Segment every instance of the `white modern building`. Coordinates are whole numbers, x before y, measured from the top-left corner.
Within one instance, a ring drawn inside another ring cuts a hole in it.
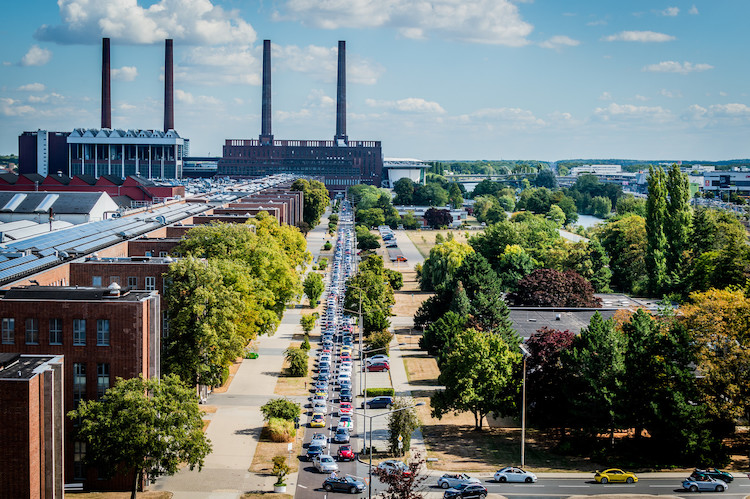
[[[56,228],[53,221],[61,221],[76,225],[110,218],[111,214],[118,211],[119,205],[105,192],[52,192],[48,191],[30,192],[16,192],[6,191],[0,193],[0,222],[5,223],[24,220],[49,224],[51,215],[53,224],[50,229],[63,228],[59,223]]]
[[[430,165],[418,159],[400,158],[384,158],[383,163],[383,174],[382,187],[388,188],[392,189],[396,181],[402,178],[409,178],[415,183],[425,185],[426,170],[430,168]]]
[[[585,174],[604,175],[610,175],[622,173],[622,169],[621,165],[583,165],[581,166],[573,167],[570,171],[570,175],[577,176]]]

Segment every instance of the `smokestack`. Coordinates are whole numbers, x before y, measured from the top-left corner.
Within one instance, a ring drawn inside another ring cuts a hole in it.
[[[346,52],[345,41],[338,41],[338,69],[337,92],[336,136],[334,140],[347,143],[348,139],[346,135]]]
[[[164,131],[166,132],[171,129],[174,129],[174,96],[173,73],[173,39],[165,39],[165,86],[164,109]]]
[[[262,124],[261,134],[259,138],[262,145],[273,145],[272,127],[271,84],[271,44],[270,40],[264,40],[263,45],[262,89]]]
[[[110,38],[102,38],[102,91],[101,114],[101,128],[111,129],[111,96],[110,73]]]

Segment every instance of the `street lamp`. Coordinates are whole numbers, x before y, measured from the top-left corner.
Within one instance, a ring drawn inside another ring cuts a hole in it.
[[[409,406],[394,410],[389,411],[379,414],[372,415],[360,414],[354,411],[355,414],[361,415],[369,419],[369,454],[368,475],[369,479],[368,484],[368,498],[372,498],[372,419],[377,417],[402,411],[425,405],[424,401]]]
[[[520,342],[519,347],[522,353],[523,365],[522,399],[522,418],[521,441],[521,468],[525,468],[525,428],[526,406],[526,359],[532,355],[524,345],[524,344]]]

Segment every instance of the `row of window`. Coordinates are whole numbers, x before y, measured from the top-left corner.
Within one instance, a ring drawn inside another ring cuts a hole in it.
[[[73,363],[73,391],[74,407],[77,408],[80,401],[85,399],[87,382],[87,376],[86,363]],[[109,363],[97,363],[97,369],[96,373],[97,377],[97,400],[102,397],[110,386],[110,367]]]
[[[156,278],[152,276],[147,276],[145,279],[145,286],[143,289],[150,291],[156,290]],[[127,287],[134,289],[138,289],[138,277],[132,276],[127,277]],[[102,287],[103,283],[102,276],[92,276],[92,287]],[[121,284],[119,276],[109,276],[109,284],[116,283],[119,285]],[[159,254],[163,253],[163,256],[167,256],[167,252],[162,252]],[[149,253],[145,256],[151,256]]]
[[[87,319],[72,319],[73,343],[74,346],[86,346],[87,337]],[[49,319],[48,328],[49,345],[63,345],[63,319]],[[96,346],[110,346],[110,319],[98,319],[96,322]],[[39,344],[40,335],[39,320],[35,318],[27,318],[25,321],[25,344]],[[15,318],[2,318],[1,333],[1,338],[2,344],[15,344],[15,335],[16,331]]]

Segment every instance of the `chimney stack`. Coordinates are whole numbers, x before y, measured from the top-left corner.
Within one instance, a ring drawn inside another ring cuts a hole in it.
[[[171,129],[174,129],[174,95],[173,72],[173,39],[165,39],[165,76],[164,119],[164,131],[166,132]]]
[[[262,121],[261,134],[259,138],[261,145],[273,145],[272,127],[271,84],[271,44],[270,40],[264,40],[263,45],[262,87]]]
[[[346,134],[346,52],[345,41],[338,41],[338,68],[337,91],[336,135],[334,139],[338,142],[343,141],[344,145],[348,142],[348,138]]]
[[[101,113],[101,129],[111,129],[111,96],[110,73],[110,38],[102,38],[102,90]]]

